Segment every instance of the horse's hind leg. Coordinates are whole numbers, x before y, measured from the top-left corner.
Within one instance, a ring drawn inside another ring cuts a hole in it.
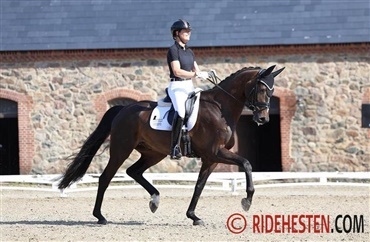
[[[155,151],[151,151],[147,152],[141,152],[142,155],[140,159],[126,170],[126,173],[142,186],[151,196],[151,200],[149,204],[150,209],[154,213],[157,209],[159,205],[159,191],[143,177],[143,175],[144,171],[148,169],[150,167],[156,164],[164,158],[166,157],[166,155],[154,152]]]
[[[111,142],[110,158],[107,166],[101,175],[99,179],[99,183],[97,195],[95,204],[93,214],[98,220],[98,224],[105,224],[108,222],[101,213],[101,207],[105,192],[109,184],[119,168],[123,163],[129,156],[133,149],[123,149],[121,146],[119,147],[116,146]]]

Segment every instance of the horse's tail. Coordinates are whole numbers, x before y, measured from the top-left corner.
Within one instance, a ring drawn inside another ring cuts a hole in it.
[[[66,188],[83,177],[87,170],[93,158],[102,144],[110,134],[112,122],[119,112],[124,106],[114,106],[107,111],[104,115],[98,126],[92,134],[87,138],[78,154],[74,158],[72,162],[68,165],[67,169],[60,182],[58,186],[59,189],[63,189]]]

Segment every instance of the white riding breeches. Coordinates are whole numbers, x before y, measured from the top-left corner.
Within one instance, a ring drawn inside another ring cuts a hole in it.
[[[185,103],[187,99],[189,94],[194,91],[194,88],[193,83],[191,79],[187,80],[181,81],[173,81],[169,83],[168,89],[168,93],[172,101],[174,108],[178,113],[178,115],[182,118],[186,117],[185,116]]]

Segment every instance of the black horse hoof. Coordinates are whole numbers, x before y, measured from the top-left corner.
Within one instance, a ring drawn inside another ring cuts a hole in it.
[[[152,213],[155,213],[158,208],[159,204],[159,195],[153,194],[151,197],[151,201],[149,202],[149,206]]]
[[[242,208],[246,211],[248,211],[249,210],[251,205],[251,201],[246,198],[244,198],[241,200]]]
[[[193,225],[199,225],[204,226],[204,222],[201,220],[194,220],[193,223]]]
[[[107,225],[105,224],[107,224],[107,220],[105,219],[100,219],[102,220],[98,220],[97,224]]]

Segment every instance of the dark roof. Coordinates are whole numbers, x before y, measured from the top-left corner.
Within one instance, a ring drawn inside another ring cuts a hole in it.
[[[370,42],[370,19],[369,14],[370,4],[369,0],[228,0],[203,1],[131,0],[1,0],[0,51],[35,50],[142,48],[166,48],[173,43],[169,30],[172,23],[179,18],[183,18],[190,22],[193,28],[192,39],[190,45],[196,47],[274,45],[342,43]]]

